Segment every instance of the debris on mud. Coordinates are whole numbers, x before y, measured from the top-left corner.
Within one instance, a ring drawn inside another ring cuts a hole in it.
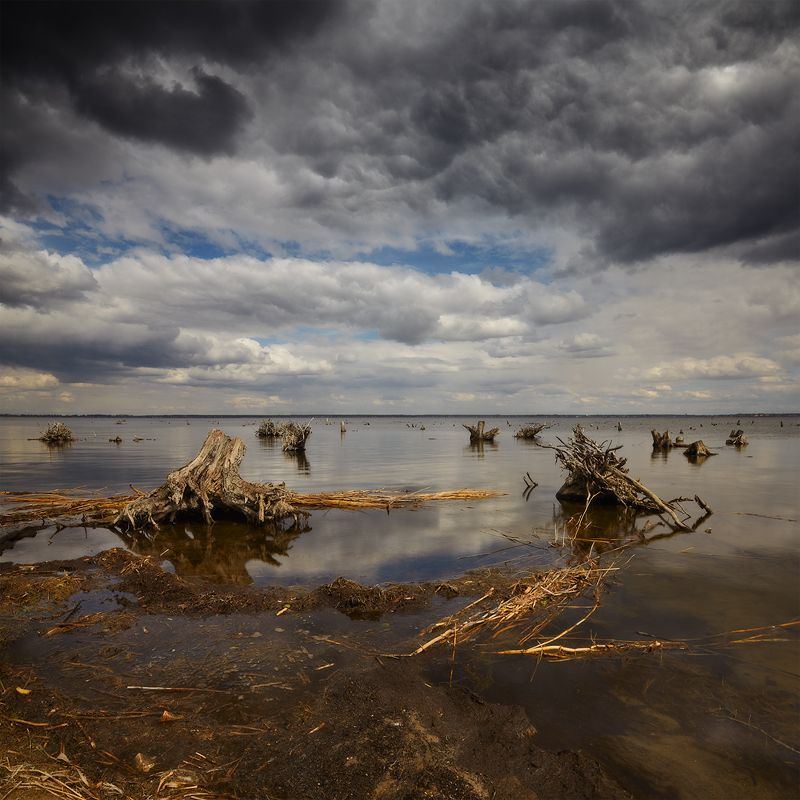
[[[499,572],[470,572],[448,583],[367,587],[342,579],[300,594],[290,588],[248,589],[215,586],[162,571],[157,561],[118,549],[71,562],[53,562],[32,567],[0,564],[0,625],[3,650],[38,629],[38,658],[0,660],[0,748],[7,754],[0,764],[0,782],[20,798],[43,795],[53,787],[52,795],[96,800],[111,795],[133,798],[267,798],[429,797],[452,800],[527,799],[534,797],[618,799],[627,796],[606,779],[594,760],[573,751],[548,752],[535,746],[535,729],[521,708],[488,704],[464,688],[438,685],[429,676],[441,655],[432,649],[409,661],[383,657],[358,645],[346,650],[329,635],[312,635],[308,610],[333,607],[351,616],[419,610],[448,596],[460,604],[496,585],[498,597],[523,598],[527,590]],[[283,628],[293,626],[307,644],[287,647]],[[115,608],[98,612],[95,598],[111,594]]]

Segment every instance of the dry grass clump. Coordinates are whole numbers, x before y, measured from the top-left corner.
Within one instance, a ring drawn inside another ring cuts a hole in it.
[[[74,441],[76,440],[69,428],[61,422],[51,422],[46,429],[37,440],[50,444],[61,444]]]

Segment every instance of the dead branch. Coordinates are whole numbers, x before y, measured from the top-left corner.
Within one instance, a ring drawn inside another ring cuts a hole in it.
[[[444,632],[432,637],[407,656],[418,655],[436,644],[458,640],[461,644],[483,628],[497,629],[503,626],[511,626],[528,619],[538,611],[542,613],[539,627],[545,624],[561,605],[584,594],[587,590],[596,588],[608,574],[616,571],[617,567],[600,568],[588,566],[559,569],[533,575],[529,578],[518,582],[515,593],[511,597],[485,608],[485,601],[495,594],[494,589],[459,611],[426,629],[423,634],[444,628]]]

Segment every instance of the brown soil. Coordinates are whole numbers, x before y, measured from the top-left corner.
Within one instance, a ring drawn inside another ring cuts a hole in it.
[[[414,613],[431,603],[484,591],[488,579],[497,589],[499,576],[474,573],[444,585],[364,587],[343,578],[304,594],[278,587],[267,590],[215,586],[164,572],[155,561],[115,549],[91,559],[24,567],[0,563],[0,751],[7,754],[0,785],[13,791],[6,798],[50,797],[211,798],[437,798],[452,800],[627,797],[604,777],[596,763],[578,752],[547,752],[535,746],[535,729],[521,708],[488,704],[467,690],[439,685],[428,677],[445,655],[431,651],[409,660],[381,656],[334,634],[312,635],[313,619],[323,628],[330,608],[370,620],[401,610]],[[307,644],[284,638],[291,623]],[[99,612],[99,598],[114,607]],[[42,776],[58,773],[60,784]]]

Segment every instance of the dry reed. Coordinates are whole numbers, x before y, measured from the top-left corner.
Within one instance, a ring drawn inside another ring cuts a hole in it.
[[[82,517],[83,522],[91,521],[97,524],[109,523],[125,505],[144,493],[134,489],[136,494],[103,497],[77,489],[67,492],[44,492],[40,493],[0,492],[5,502],[18,504],[16,508],[0,514],[0,527],[37,520],[53,520],[63,517]],[[290,492],[287,500],[294,508],[337,508],[358,510],[399,508],[405,506],[417,507],[437,502],[475,500],[501,496],[504,492],[465,490],[432,493],[418,492],[389,492],[385,490],[361,490],[306,494]]]
[[[503,492],[484,490],[464,490],[431,493],[419,492],[406,492],[394,493],[383,490],[361,490],[305,494],[290,493],[287,501],[295,507],[306,508],[384,509],[411,506],[422,506],[432,502],[455,501],[465,501],[490,498],[505,495]]]
[[[735,645],[760,643],[794,641],[779,634],[780,630],[800,625],[800,621],[795,621],[757,628],[731,631],[697,639],[674,640],[655,637],[646,640],[612,641],[600,643],[593,640],[590,645],[578,646],[554,645],[553,642],[560,639],[584,621],[580,622],[553,638],[528,648],[499,650],[498,654],[530,655],[559,660],[570,660],[598,655],[616,655],[633,652],[651,653],[677,649],[681,650],[712,651]],[[744,633],[755,634],[743,638],[738,635]]]
[[[483,596],[454,614],[448,616],[426,629],[423,634],[430,634],[443,628],[443,632],[434,636],[407,656],[415,656],[435,645],[457,640],[462,644],[481,630],[489,628],[497,636],[522,623],[534,624],[521,639],[521,643],[528,640],[540,630],[560,612],[566,602],[584,595],[589,590],[597,590],[605,577],[616,570],[615,566],[600,568],[588,563],[582,566],[557,569],[532,575],[515,583],[512,596],[499,602],[495,600],[496,591],[493,587]]]
[[[9,797],[44,797],[62,800],[100,800],[111,797],[131,797],[129,780],[118,781],[124,785],[119,786],[105,779],[92,781],[75,765],[68,762],[63,752],[52,760],[65,762],[50,769],[45,769],[29,764],[14,764],[7,758],[5,763],[0,762],[0,767],[8,773],[3,779],[3,787],[9,790],[0,796],[0,800]],[[191,766],[167,771],[152,777],[160,779],[157,785],[147,794],[155,800],[212,800],[231,797],[228,793],[219,793],[202,785],[215,779],[214,770],[200,770],[193,762],[183,762]]]
[[[65,517],[82,517],[84,522],[91,515],[96,523],[112,519],[124,505],[142,494],[108,496],[104,497],[78,489],[67,492],[39,492],[35,493],[15,492],[0,492],[5,502],[17,504],[17,507],[0,514],[0,526],[4,526],[41,519],[48,520]]]

